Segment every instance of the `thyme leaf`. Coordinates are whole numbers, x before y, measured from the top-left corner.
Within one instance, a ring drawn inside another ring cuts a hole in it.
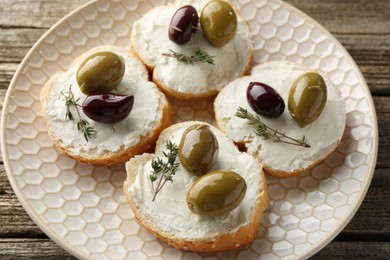
[[[94,128],[90,126],[88,121],[84,119],[82,119],[79,109],[80,105],[78,103],[79,99],[76,100],[70,86],[69,85],[69,90],[65,92],[61,92],[61,94],[65,99],[66,112],[65,116],[67,120],[73,121],[74,117],[71,111],[71,108],[74,107],[77,113],[78,119],[76,125],[79,132],[82,132],[85,139],[88,142],[95,133],[96,135],[96,130],[94,130]]]
[[[152,201],[154,201],[157,195],[161,190],[164,186],[167,181],[173,182],[173,176],[175,175],[178,168],[180,164],[175,162],[178,155],[178,146],[170,141],[167,141],[166,146],[167,152],[163,152],[163,158],[159,157],[152,160],[151,165],[153,170],[149,176],[154,192],[153,196]],[[157,185],[153,184],[157,181]]]
[[[301,139],[296,139],[289,136],[281,132],[277,129],[274,129],[263,123],[259,117],[252,114],[245,109],[241,107],[236,110],[235,116],[243,119],[247,119],[249,125],[253,125],[255,134],[265,140],[269,139],[275,142],[280,142],[292,145],[300,146],[306,148],[312,147],[307,143],[308,141],[304,135]]]
[[[175,58],[180,61],[185,62],[192,64],[196,62],[203,62],[211,64],[214,64],[214,56],[209,55],[205,52],[201,50],[196,51],[194,55],[188,56],[181,52],[176,52],[172,50],[170,50],[170,53],[162,53],[163,56]]]

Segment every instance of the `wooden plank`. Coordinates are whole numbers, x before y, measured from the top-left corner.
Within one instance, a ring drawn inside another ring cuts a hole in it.
[[[352,55],[359,64],[366,65],[375,65],[390,66],[390,35],[386,34],[375,34],[369,33],[365,34],[347,33],[342,34],[333,32],[333,34],[343,45]]]
[[[15,259],[32,259],[30,258],[39,259],[76,259],[52,241],[50,239],[16,238],[11,239],[0,239],[0,257],[3,259],[7,259],[11,260]],[[358,259],[388,259],[388,255],[390,254],[390,243],[386,242],[377,242],[373,243],[363,242],[347,242],[333,241],[328,245],[312,257],[309,259],[316,260],[326,260],[331,259],[335,260],[340,259],[352,259],[352,256],[358,257]]]
[[[390,216],[389,212],[390,204],[390,189],[389,185],[383,185],[386,183],[390,183],[390,167],[385,169],[376,169],[370,186],[366,196],[363,202],[355,215],[343,231],[350,234],[355,234],[356,232],[370,236],[370,240],[376,240],[375,236],[379,236],[381,234],[388,237],[390,240]]]
[[[2,14],[0,17],[0,28],[16,28],[20,27],[29,28],[48,28],[71,11],[79,7],[83,4],[88,2],[90,0],[69,0],[65,1],[57,0],[34,0],[24,1],[2,0],[1,7]]]
[[[10,259],[8,260],[18,259],[76,259],[64,250],[51,240],[47,238],[45,239],[23,238],[10,238],[4,239],[0,239],[0,259]]]
[[[380,141],[379,144],[377,163],[377,167],[390,167],[390,163],[389,159],[390,153],[390,126],[389,128],[390,122],[390,102],[389,97],[375,97],[373,98],[376,110],[378,120],[379,138]]]
[[[17,29],[0,29],[0,62],[4,67],[8,64],[13,63],[19,64],[27,53],[35,43],[48,29],[33,29],[19,28]]]
[[[331,0],[323,1],[301,0],[285,0],[285,2],[290,3],[316,20],[331,32],[344,33],[353,33],[366,34],[375,33],[377,34],[390,33],[390,17],[389,13],[390,7],[390,1],[386,0],[374,0],[376,2],[364,0]]]
[[[0,99],[3,100],[4,100],[6,90],[8,87],[17,68],[18,68],[19,64],[13,63],[0,63],[0,92]]]
[[[0,168],[0,224],[0,237],[23,237],[21,236],[31,237],[42,236],[43,232],[39,228],[30,218],[25,211],[18,200],[8,181],[3,165],[1,163]]]
[[[365,35],[351,33],[345,34],[336,34],[333,35],[338,39],[351,55],[359,67],[363,74],[371,91],[375,95],[390,95],[390,34],[363,34]]]
[[[383,95],[390,96],[390,66],[386,65],[387,66],[379,65],[364,65],[364,64],[359,66],[360,69],[363,74],[373,96],[374,95]],[[389,62],[390,60],[390,55],[389,57]]]
[[[378,242],[374,243],[362,242],[344,242],[334,241],[320,251],[311,258],[313,260],[326,260],[333,259],[331,260],[358,259],[366,259],[364,260],[373,259],[377,260],[384,259],[382,260],[388,259],[390,252],[390,242]]]

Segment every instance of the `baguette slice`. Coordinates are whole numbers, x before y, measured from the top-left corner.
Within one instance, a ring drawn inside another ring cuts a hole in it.
[[[160,158],[168,140],[179,145],[182,134],[188,127],[194,124],[207,124],[203,122],[190,121],[173,125],[162,132],[156,145],[156,154],[144,154],[133,158],[126,164],[127,178],[124,184],[124,193],[132,211],[141,224],[160,239],[179,249],[203,252],[213,252],[239,248],[252,242],[258,231],[264,209],[268,207],[269,201],[268,190],[261,164],[251,155],[239,152],[233,142],[217,129],[211,126],[211,129],[218,139],[219,147],[219,154],[215,165],[212,170],[231,170],[241,175],[246,181],[248,188],[244,199],[239,206],[230,212],[215,218],[207,218],[191,212],[188,208],[186,201],[186,192],[198,177],[186,171],[181,165],[173,178],[173,182],[167,182],[163,189],[158,193],[154,202],[152,200],[153,192],[149,178],[152,169],[151,163],[158,155]]]
[[[211,0],[202,0],[198,1],[190,0],[182,0],[175,3],[157,7],[149,11],[140,19],[135,22],[131,34],[132,49],[135,53],[153,73],[153,81],[161,88],[163,92],[179,99],[183,99],[204,98],[214,96],[230,81],[247,73],[251,64],[253,57],[253,48],[252,35],[248,24],[236,10],[238,22],[237,32],[233,40],[232,40],[223,47],[215,47],[208,42],[203,35],[200,25],[197,31],[189,42],[183,45],[178,45],[170,40],[168,36],[169,26],[173,15],[180,7],[190,4],[196,8],[200,17],[202,8]],[[195,62],[191,63],[180,61],[178,59],[161,55],[164,53],[172,54],[171,50],[178,53],[182,53],[189,57],[193,55],[200,50],[213,57],[214,64],[209,64],[205,62]]]
[[[144,65],[133,54],[114,46],[102,46],[93,49],[75,59],[69,71],[58,73],[52,76],[41,91],[41,100],[43,117],[48,129],[48,133],[58,150],[81,162],[102,165],[107,165],[124,163],[136,154],[140,154],[153,149],[160,132],[172,123],[172,113],[171,108],[165,96],[152,82],[148,81],[148,73]],[[66,118],[66,112],[65,97],[71,88],[74,98],[80,106],[86,97],[80,90],[76,80],[76,73],[79,65],[91,54],[100,51],[111,51],[123,57],[125,62],[125,72],[122,82],[111,92],[134,95],[134,102],[132,110],[126,118],[114,124],[105,124],[93,121],[84,114],[79,106],[80,117],[89,122],[89,126],[97,132],[87,141],[82,133],[77,128],[78,114],[74,107],[69,107],[74,118],[73,122]]]
[[[324,77],[327,87],[328,98],[324,109],[318,118],[308,126],[301,128],[290,115],[288,107],[288,95],[293,82],[301,75],[309,70],[299,65],[286,61],[277,61],[264,63],[254,67],[250,76],[241,77],[227,85],[219,94],[215,100],[214,107],[217,123],[220,129],[236,142],[239,147],[245,147],[249,153],[259,158],[264,164],[265,171],[279,177],[288,177],[303,173],[320,162],[336,149],[342,138],[344,132],[346,119],[345,104],[340,92],[329,80]],[[287,144],[270,140],[265,140],[255,134],[253,125],[248,125],[248,120],[236,117],[235,113],[240,106],[254,115],[257,115],[248,104],[246,94],[249,82],[262,82],[272,87],[278,92],[285,102],[285,110],[279,118],[271,118],[258,115],[263,122],[270,127],[278,130],[293,138],[300,139],[304,136],[311,147],[307,148]]]

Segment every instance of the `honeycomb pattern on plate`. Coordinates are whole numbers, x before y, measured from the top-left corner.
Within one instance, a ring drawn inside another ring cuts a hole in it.
[[[87,6],[68,17],[53,28],[34,48],[26,58],[14,80],[5,108],[4,155],[8,176],[25,208],[44,231],[58,243],[77,256],[98,259],[145,259],[155,257],[159,259],[200,259],[204,257],[219,259],[247,259],[258,258],[271,259],[307,257],[323,247],[325,242],[339,232],[350,218],[362,199],[371,179],[376,147],[376,122],[369,92],[355,64],[342,47],[322,28],[303,14],[277,0],[235,1],[235,5],[247,19],[255,37],[255,64],[271,60],[290,60],[325,73],[340,90],[347,106],[347,124],[343,139],[338,149],[323,162],[309,172],[297,177],[283,179],[267,176],[271,199],[270,209],[266,211],[256,240],[248,247],[240,250],[213,254],[199,254],[177,250],[160,241],[137,223],[127,205],[122,190],[125,174],[123,166],[101,167],[80,164],[56,151],[47,133],[41,114],[39,98],[42,86],[54,72],[68,69],[73,59],[92,47],[105,44],[113,44],[129,50],[130,44],[128,37],[133,22],[153,7],[166,1],[130,1],[98,1]],[[212,100],[194,101],[183,101],[171,100],[176,106],[176,121],[195,119],[214,123]]]

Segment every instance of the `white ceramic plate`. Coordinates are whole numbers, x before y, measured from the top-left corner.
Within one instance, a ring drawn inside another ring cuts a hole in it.
[[[48,135],[42,118],[39,97],[42,86],[54,72],[68,69],[73,59],[92,47],[105,44],[114,44],[129,50],[130,46],[128,37],[133,22],[154,6],[163,4],[166,0],[154,1],[93,1],[64,18],[46,33],[34,46],[22,62],[11,83],[4,103],[1,138],[3,159],[10,182],[21,203],[30,216],[47,235],[72,254],[80,258],[107,259],[141,259],[145,258],[166,259],[198,259],[215,256],[210,259],[251,259],[306,258],[314,254],[332,240],[350,220],[363,200],[373,175],[377,152],[377,124],[374,106],[367,86],[357,66],[343,47],[320,25],[298,10],[278,0],[234,1],[235,5],[247,20],[255,36],[255,64],[271,60],[290,60],[327,74],[330,79],[341,91],[347,107],[347,124],[344,136],[339,148],[322,163],[302,176],[283,179],[267,176],[272,203],[269,210],[265,212],[262,224],[256,239],[249,247],[240,250],[214,254],[198,254],[177,250],[160,241],[137,223],[127,205],[122,192],[122,184],[125,178],[124,166],[98,167],[80,164],[56,151]],[[185,102],[174,100],[177,121],[192,119],[213,122],[212,102],[208,101]]]

